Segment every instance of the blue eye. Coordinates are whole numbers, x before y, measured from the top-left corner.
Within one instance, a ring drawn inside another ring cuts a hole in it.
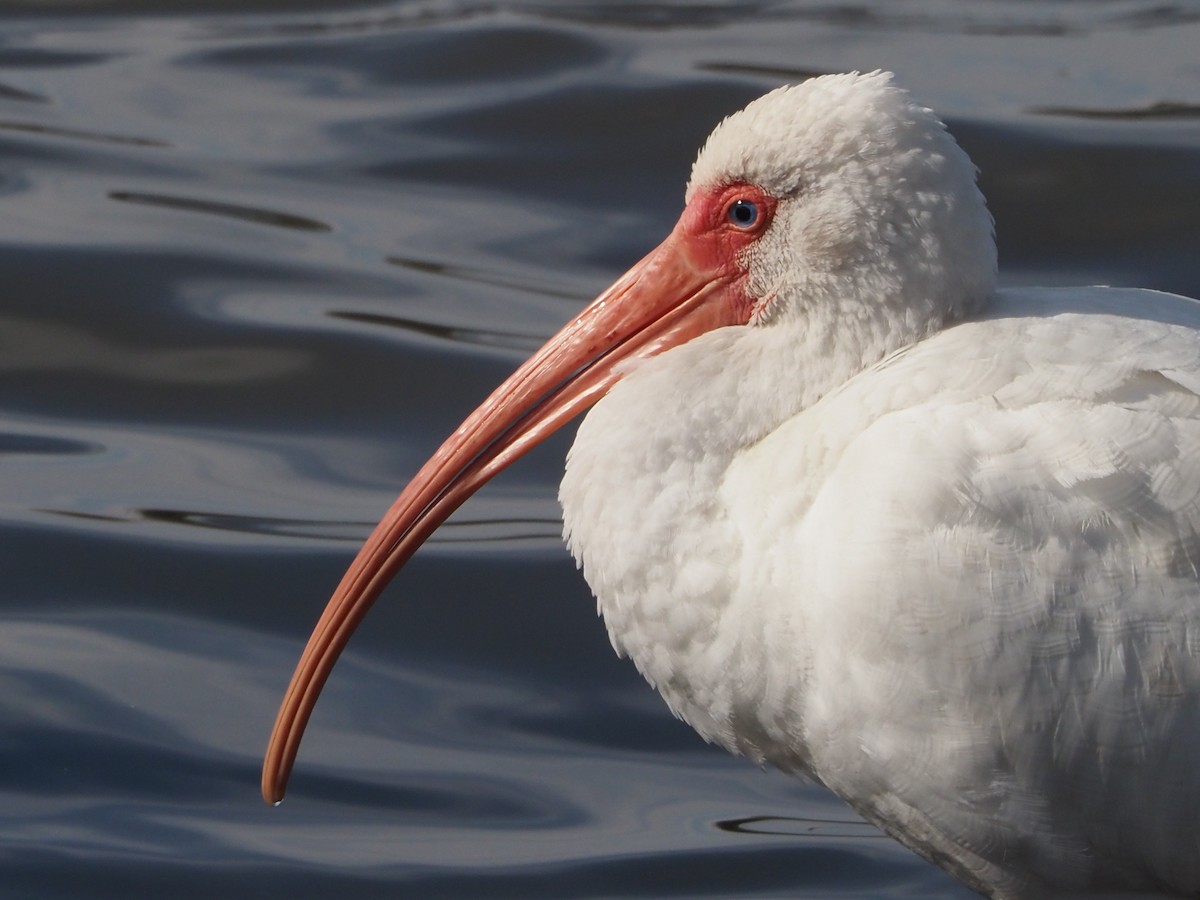
[[[754,225],[758,219],[759,215],[758,205],[751,201],[740,199],[733,202],[728,209],[728,220],[738,228],[746,229]]]

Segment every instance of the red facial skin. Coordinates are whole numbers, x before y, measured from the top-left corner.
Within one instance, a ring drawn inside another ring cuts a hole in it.
[[[620,377],[619,362],[655,355],[718,327],[748,324],[757,303],[747,292],[746,249],[771,225],[777,201],[756,186],[738,183],[698,191],[665,241],[610,287],[507,379],[448,439],[412,480],[364,544],[334,593],[308,641],[283,700],[264,759],[262,793],[269,804],[282,800],[303,732],[325,681],[353,632],[383,588],[432,532],[485,482],[604,395]],[[758,216],[745,225],[730,215],[738,200],[753,202]]]
[[[743,261],[746,251],[773,222],[778,200],[756,186],[738,182],[698,191],[684,210],[675,230],[682,233],[689,246],[689,252],[700,267],[713,271],[737,271],[738,291],[731,293],[729,300],[735,305],[731,313],[738,324],[747,324],[759,300],[748,295],[745,286],[747,274]],[[730,215],[732,207],[739,201],[747,201],[754,204],[758,211],[756,220],[748,227],[737,224]]]

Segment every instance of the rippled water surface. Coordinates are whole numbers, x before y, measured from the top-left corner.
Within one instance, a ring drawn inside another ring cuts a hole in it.
[[[559,436],[483,491],[416,557],[352,644],[312,722],[288,802],[272,810],[258,799],[259,753],[303,639],[352,553],[407,477],[484,394],[587,299],[655,243],[674,221],[695,148],[718,119],[776,84],[831,70],[888,68],[941,113],[978,163],[997,220],[1005,282],[1136,284],[1200,295],[1200,16],[1189,2],[873,2],[546,3],[236,4],[9,4],[0,20],[0,872],[3,897],[327,897],[966,897],[968,893],[867,826],[822,789],[758,770],[701,743],[611,651],[588,592],[559,543],[555,487],[570,434]]]

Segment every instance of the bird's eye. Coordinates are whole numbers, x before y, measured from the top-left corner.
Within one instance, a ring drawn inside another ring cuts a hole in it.
[[[759,217],[759,210],[757,204],[751,201],[743,199],[737,199],[729,206],[727,214],[728,221],[740,229],[748,229],[756,223]]]

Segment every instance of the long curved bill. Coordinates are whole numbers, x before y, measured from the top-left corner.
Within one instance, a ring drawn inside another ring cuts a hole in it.
[[[682,221],[666,240],[603,293],[505,381],[464,422],[421,469],[374,530],[343,577],[309,639],[283,699],[265,755],[262,777],[263,798],[277,804],[283,797],[306,724],[332,668],[352,634],[386,584],[439,525],[479,487],[602,396],[620,378],[619,362],[653,355],[720,326],[745,323],[747,315],[735,287],[736,273],[723,269],[694,246]]]

